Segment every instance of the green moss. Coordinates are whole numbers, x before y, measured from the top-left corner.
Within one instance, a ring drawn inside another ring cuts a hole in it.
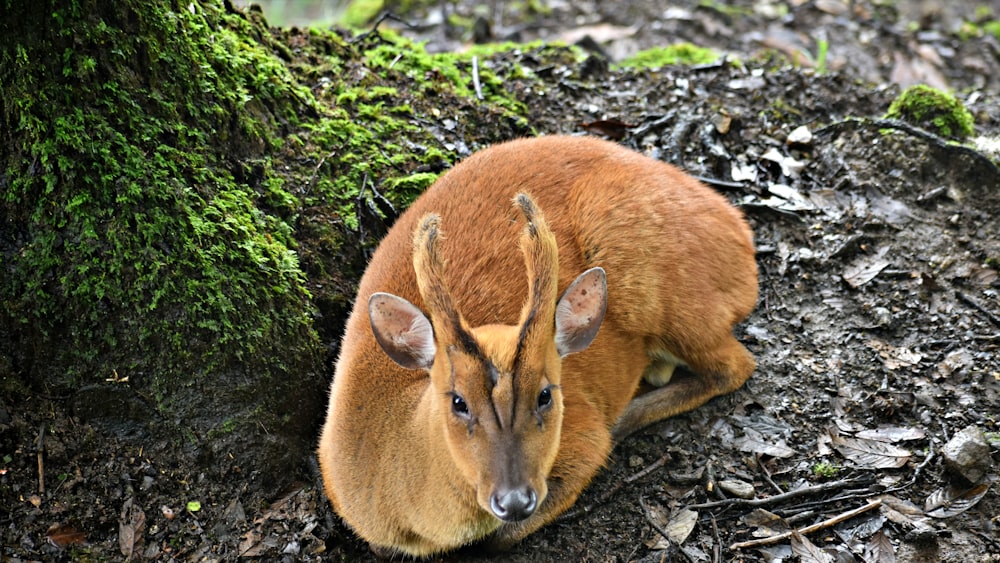
[[[683,42],[665,47],[656,47],[639,52],[634,55],[623,60],[617,65],[623,68],[654,68],[676,64],[689,65],[706,64],[714,62],[721,56],[713,50],[696,46],[689,43]]]
[[[943,137],[962,140],[974,134],[974,123],[973,116],[964,105],[950,94],[926,85],[916,85],[906,89],[892,102],[885,117],[891,119],[898,119],[932,131]]]
[[[379,32],[377,43],[364,51],[368,66],[374,70],[389,73],[401,73],[414,80],[421,89],[419,94],[433,96],[444,89],[460,97],[472,98],[476,96],[471,58],[479,55],[482,51],[428,54],[421,43],[416,43],[389,30]],[[502,81],[484,64],[478,64],[478,76],[484,103],[500,107],[512,114],[520,116],[526,115],[526,108],[504,90]]]
[[[371,201],[376,191],[398,210],[407,207],[438,174],[427,170],[442,170],[456,159],[455,155],[439,149],[417,115],[432,117],[438,106],[433,101],[443,96],[455,96],[472,100],[476,98],[471,69],[471,54],[427,54],[423,47],[389,30],[381,30],[352,46],[364,61],[365,71],[354,81],[331,82],[329,88],[318,93],[320,100],[332,100],[329,108],[323,108],[319,117],[303,125],[305,154],[320,165],[306,182],[311,187],[303,202],[306,206],[329,206],[347,229],[354,230],[360,227],[359,202],[368,210],[380,209]],[[527,109],[505,91],[501,80],[484,65],[479,65],[479,76],[483,99],[480,104],[497,109],[511,119],[523,121]],[[345,61],[350,55],[337,53],[348,48],[334,33],[314,29],[310,31],[314,41],[328,43],[331,53],[320,59],[320,65],[312,69],[297,69],[302,73],[323,76],[340,76],[346,72]],[[321,238],[327,238],[333,235],[323,226]],[[405,90],[389,84],[408,84]]]
[[[1000,40],[1000,20],[995,20],[984,23],[982,26],[982,28],[985,32],[990,34],[997,39]]]
[[[392,190],[403,190],[412,193],[421,193],[433,183],[438,178],[439,174],[426,172],[419,172],[408,176],[391,178],[387,180],[385,185]]]
[[[351,0],[347,5],[345,10],[338,22],[347,27],[360,28],[366,25],[370,22],[382,11],[385,4],[384,0]]]
[[[839,467],[828,462],[820,462],[813,465],[811,468],[813,475],[817,477],[827,479],[835,477],[839,473],[840,469]]]
[[[4,122],[2,164],[8,184],[1,199],[18,234],[3,243],[1,297],[6,313],[25,334],[37,337],[33,347],[55,338],[45,364],[62,363],[68,381],[100,379],[110,374],[195,374],[253,361],[262,370],[277,343],[291,338],[306,356],[318,345],[310,327],[309,297],[293,246],[293,227],[282,213],[296,207],[296,199],[280,181],[265,181],[252,168],[269,169],[269,152],[281,149],[280,128],[299,122],[298,99],[310,95],[292,79],[283,63],[264,47],[247,41],[256,34],[246,16],[225,12],[220,4],[197,4],[175,11],[168,7],[133,9],[128,3],[53,2],[8,4],[16,21],[36,20],[44,23],[16,34],[6,29],[0,59]],[[267,212],[258,205],[263,198],[275,207]],[[52,51],[64,53],[58,60],[45,56]]]

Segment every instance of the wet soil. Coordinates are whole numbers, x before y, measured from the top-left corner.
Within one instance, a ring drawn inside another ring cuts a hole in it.
[[[484,60],[531,110],[530,123],[539,133],[584,134],[581,123],[598,123],[590,129],[710,180],[747,213],[756,235],[761,288],[759,308],[736,332],[758,358],[758,371],[744,388],[692,412],[652,426],[621,443],[572,511],[503,557],[509,561],[764,561],[768,560],[905,561],[1000,561],[1000,497],[993,481],[1000,458],[1000,274],[1000,173],[983,138],[978,151],[943,140],[911,126],[879,119],[901,86],[920,80],[953,88],[975,114],[978,136],[1000,138],[1000,48],[990,35],[959,39],[961,19],[972,20],[977,2],[883,4],[878,2],[801,1],[733,3],[725,10],[702,2],[547,2],[547,14],[526,14],[507,7],[492,30],[499,39],[589,38],[594,56],[582,62],[529,48]],[[159,440],[140,423],[127,431],[81,420],[64,397],[38,396],[19,404],[0,402],[0,560],[234,560],[240,556],[265,560],[371,560],[374,556],[337,519],[322,496],[310,460],[302,460],[302,481],[262,502],[247,494],[240,473],[203,463],[188,447]],[[742,63],[621,72],[608,63],[646,47],[682,40],[716,48]],[[971,480],[945,462],[945,444],[971,426],[984,432],[988,448],[977,460],[982,477]],[[447,27],[438,9],[405,16],[419,26],[404,32],[425,40],[429,49],[462,49],[471,32]],[[861,514],[773,544],[739,547],[771,531],[809,526],[856,510]],[[830,51],[823,74],[814,67],[820,39]],[[471,548],[443,560],[485,560],[487,556]],[[479,14],[470,2],[447,6],[470,19]],[[812,139],[791,133],[804,125]],[[528,81],[518,65],[543,82]],[[674,535],[666,542],[657,528]]]

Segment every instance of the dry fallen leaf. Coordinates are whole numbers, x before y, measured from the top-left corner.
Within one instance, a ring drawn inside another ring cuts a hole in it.
[[[833,563],[833,557],[819,548],[809,540],[797,531],[793,531],[791,538],[791,545],[793,554],[798,556],[801,563]]]
[[[805,167],[805,163],[797,160],[795,158],[781,154],[782,153],[773,147],[760,156],[761,160],[771,162],[777,164],[784,176],[789,177],[797,177]],[[804,201],[806,200],[795,192],[798,198]],[[786,187],[787,190],[792,190],[792,188]],[[780,195],[778,197],[785,197]]]
[[[866,543],[863,557],[863,561],[870,563],[895,563],[896,559],[893,545],[883,530],[878,530]]]
[[[989,483],[982,483],[969,489],[951,486],[942,488],[932,492],[925,501],[924,509],[927,515],[936,518],[948,518],[959,514],[974,506],[985,496],[989,489]]]
[[[755,527],[751,534],[755,538],[769,537],[778,535],[787,532],[790,528],[787,522],[779,516],[764,509],[758,508],[743,517],[743,521],[746,525]]]
[[[963,347],[953,351],[946,355],[944,359],[938,366],[937,372],[940,377],[949,377],[954,373],[974,366],[975,361],[973,355],[968,349]]]
[[[243,536],[238,549],[238,553],[240,557],[259,557],[263,551],[264,546],[262,542],[262,534],[257,530],[250,530]]]
[[[880,511],[874,511],[867,514],[863,517],[856,518],[846,522],[841,523],[834,527],[834,531],[844,544],[849,545],[858,543],[860,539],[869,537],[883,528],[887,520],[886,516]]]
[[[697,512],[687,509],[682,509],[673,513],[665,529],[668,533],[669,539],[678,545],[683,544],[693,530],[697,522],[698,516]]]
[[[646,507],[646,511],[650,520],[654,522],[661,528],[665,528],[669,520],[669,515],[666,508],[656,503],[649,503]],[[667,549],[671,547],[669,540],[657,532],[648,540],[645,543],[648,548],[655,550]]]
[[[121,552],[126,558],[130,559],[138,555],[143,541],[143,535],[145,528],[145,515],[141,508],[133,502],[133,498],[129,497],[125,502],[122,509],[119,525],[119,545]]]
[[[619,140],[623,138],[627,130],[635,126],[616,119],[613,118],[609,119],[597,120],[590,122],[582,122],[577,125],[593,134],[598,134],[614,140]]]
[[[893,442],[913,440],[918,440],[926,437],[926,430],[919,428],[892,426],[883,426],[875,429],[864,430],[855,434],[858,438],[875,440],[886,442]]]
[[[796,452],[785,444],[784,440],[778,440],[775,442],[767,441],[760,432],[748,427],[744,429],[745,435],[734,440],[734,444],[742,451],[780,458],[785,458],[793,456]]]
[[[731,177],[733,181],[738,182],[747,181],[754,182],[757,178],[757,165],[754,163],[747,163],[741,159],[735,159],[731,165]]]
[[[697,522],[698,515],[695,511],[684,509],[671,513],[668,518],[666,509],[652,503],[648,508],[649,515],[667,534],[667,539],[658,533],[646,543],[647,547],[654,550],[668,549],[673,545],[681,545],[688,537],[693,530]]]
[[[869,347],[878,352],[888,370],[893,370],[903,367],[909,367],[917,364],[923,357],[921,354],[904,347],[896,347],[876,338],[872,338],[866,343]]]
[[[856,288],[869,282],[874,278],[891,263],[885,257],[889,250],[888,246],[880,248],[874,255],[865,255],[860,257],[845,268],[842,277],[852,288]]]
[[[806,211],[816,209],[813,204],[796,190],[785,184],[770,184],[767,189],[774,197],[770,197],[760,201],[764,205],[776,209],[788,211]]]
[[[627,38],[633,36],[638,30],[638,26],[632,26],[626,27],[603,23],[599,24],[584,26],[566,30],[560,34],[554,39],[570,44],[574,44],[588,36],[599,44]]]
[[[86,537],[84,533],[67,524],[58,523],[50,526],[47,532],[47,538],[53,545],[61,549],[74,545],[82,545],[86,543]]]
[[[912,452],[881,441],[842,437],[838,435],[831,435],[831,445],[843,456],[861,467],[870,469],[897,468],[905,465],[910,458]]]

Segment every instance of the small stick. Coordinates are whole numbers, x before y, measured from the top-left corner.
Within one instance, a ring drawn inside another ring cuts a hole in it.
[[[720,179],[696,175],[694,175],[695,178],[703,183],[711,186],[728,190],[740,190],[745,188],[744,184],[740,182],[725,181]]]
[[[925,458],[915,469],[913,474],[908,482],[902,485],[890,488],[882,492],[882,494],[887,494],[903,490],[915,484],[924,468],[932,461],[935,456],[934,446],[934,442],[932,439],[928,441],[928,452]]]
[[[624,479],[624,483],[631,483],[646,476],[665,464],[669,458],[669,454],[665,454],[660,458],[640,471]]]
[[[783,494],[786,492],[779,486],[775,483],[773,479],[771,474],[766,467],[760,460],[760,455],[758,454],[756,459],[758,467],[762,470],[766,481],[776,490],[778,494]]]
[[[721,541],[715,516],[711,514],[711,520],[713,536],[714,539],[712,549],[712,563],[718,563],[721,561]]]
[[[43,423],[39,429],[36,451],[39,480],[38,491],[40,495],[45,493],[44,466],[44,442],[45,426]]]
[[[369,30],[356,36],[348,41],[349,44],[357,43],[364,40],[373,34],[378,34],[378,27],[387,19],[394,21],[403,25],[410,29],[414,28],[415,26],[392,13],[384,10],[380,15]]]
[[[840,489],[853,484],[860,484],[861,480],[847,480],[845,479],[808,487],[804,487],[781,494],[759,499],[752,499],[730,498],[723,500],[706,502],[699,504],[688,505],[688,509],[696,509],[711,508],[733,504],[755,507],[763,506],[782,502],[797,497]]]
[[[708,492],[712,494],[721,501],[725,501],[729,499],[717,485],[714,466],[712,462],[710,461],[705,464],[705,470],[706,480],[705,487]]]
[[[830,527],[839,523],[850,519],[871,509],[879,507],[882,503],[881,499],[876,499],[863,506],[841,514],[815,524],[795,530],[760,539],[743,542],[739,542],[731,545],[730,550],[736,550],[776,543],[789,538],[796,533],[804,535],[818,530]]]
[[[665,464],[670,459],[670,453],[664,455],[659,459],[638,472],[626,478],[609,488],[596,499],[592,504],[575,509],[565,513],[558,520],[569,520],[587,513],[606,501],[619,491],[625,484],[629,484],[648,475]]]
[[[483,100],[483,95],[481,86],[480,82],[478,64],[478,56],[472,56],[472,66],[473,82],[476,95],[478,100]]]
[[[336,153],[336,149],[329,154],[325,157],[321,158],[319,162],[315,167],[306,185],[311,188],[318,174],[319,170],[328,158],[332,158]]]

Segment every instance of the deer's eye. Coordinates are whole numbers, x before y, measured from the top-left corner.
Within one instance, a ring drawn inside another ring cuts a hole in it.
[[[452,408],[452,412],[458,416],[465,418],[469,416],[469,411],[468,406],[464,399],[460,395],[453,393],[451,402]]]
[[[537,402],[537,407],[539,411],[545,410],[551,406],[552,402],[552,396],[550,387],[545,387],[539,394]]]

